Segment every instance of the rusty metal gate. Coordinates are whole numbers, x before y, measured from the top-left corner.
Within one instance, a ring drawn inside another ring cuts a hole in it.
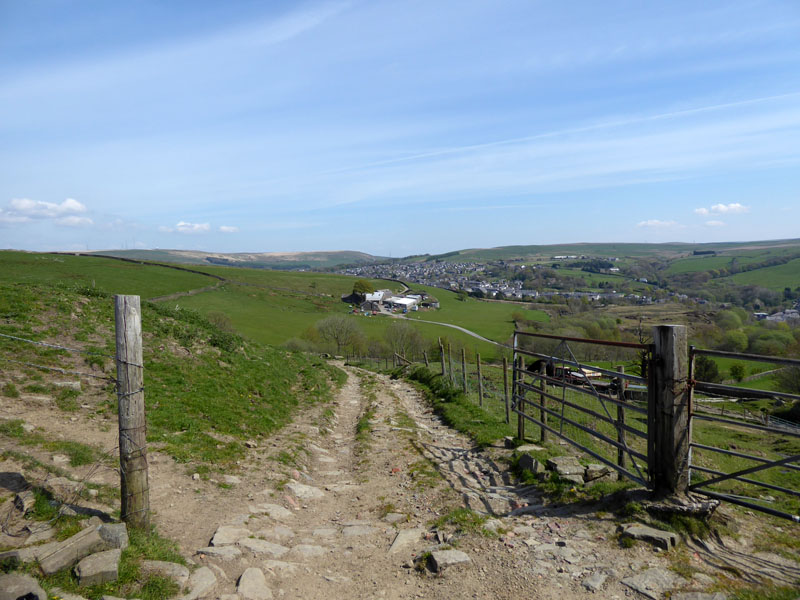
[[[513,341],[513,377],[511,410],[518,415],[518,437],[524,440],[526,422],[538,427],[540,441],[546,441],[549,434],[555,435],[628,478],[647,488],[652,488],[649,463],[647,370],[653,355],[653,346],[649,344],[594,340],[515,331]],[[611,355],[618,359],[612,362],[632,365],[628,372],[620,365],[614,370],[586,364],[576,354]],[[598,352],[586,352],[586,346],[605,349]]]
[[[690,374],[693,390],[690,427],[689,490],[714,498],[800,523],[800,426],[792,422],[769,417],[769,413],[749,410],[745,407],[754,401],[793,402],[800,400],[799,395],[770,390],[764,390],[695,380],[699,356],[768,364],[793,369],[800,368],[800,360],[759,355],[697,349],[692,347],[690,351]],[[712,456],[724,456],[724,461],[712,460]]]

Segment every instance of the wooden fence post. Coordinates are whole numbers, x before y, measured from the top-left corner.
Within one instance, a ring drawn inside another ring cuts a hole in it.
[[[445,355],[444,351],[444,347],[441,342],[441,339],[439,345],[440,350],[441,364],[441,374],[444,379],[446,372]]]
[[[690,387],[688,379],[688,348],[686,327],[681,325],[664,325],[653,327],[654,355],[648,370],[648,464],[654,489],[658,493],[683,493],[688,486],[689,430],[689,407]]]
[[[424,362],[427,369],[429,366],[429,362],[428,358],[427,351],[423,351],[423,354]]]
[[[546,404],[547,382],[542,378],[540,381],[540,420],[543,425],[547,425],[547,418],[548,414],[546,411]],[[544,427],[540,427],[540,441],[545,443],[547,436],[547,432]],[[542,377],[546,375],[546,364],[542,363],[539,367],[539,373]]]
[[[150,508],[149,499],[148,468],[146,450],[146,426],[143,382],[143,361],[140,296],[116,295],[115,300],[115,319],[120,466],[121,488],[121,519],[133,528],[145,530],[149,527]]]
[[[509,397],[508,376],[508,361],[506,355],[503,358],[503,379],[504,391],[505,413],[505,420],[506,424],[510,424],[510,401]]]
[[[449,376],[450,384],[453,385],[454,383],[454,376],[452,363],[451,344],[448,343],[447,349],[448,361]]]
[[[476,352],[476,365],[478,382],[478,386],[479,406],[483,407],[483,389],[482,378],[481,365],[480,354]]]
[[[517,437],[521,441],[525,441],[525,421],[523,414],[526,408],[525,391],[517,384],[517,399],[518,421],[517,425],[518,433]],[[522,381],[524,384],[524,357],[519,355],[518,362],[518,369],[517,382]]]
[[[467,384],[466,361],[466,352],[463,347],[461,352],[462,374],[462,387],[464,394],[467,394]]]
[[[621,445],[626,445],[625,424],[625,410],[623,406],[617,405],[617,440]],[[616,378],[615,380],[617,387],[617,399],[621,402],[625,402],[625,394],[624,392],[625,380],[621,378]],[[621,467],[626,468],[626,451],[622,448],[617,448],[617,464]],[[620,365],[616,369],[619,373],[624,373],[624,366]]]

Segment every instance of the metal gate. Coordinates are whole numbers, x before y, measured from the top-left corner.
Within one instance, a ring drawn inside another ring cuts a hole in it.
[[[539,440],[544,441],[552,434],[574,446],[626,477],[648,488],[652,487],[648,458],[648,416],[647,371],[653,355],[653,345],[586,339],[515,331],[513,341],[514,355],[511,409],[518,415],[518,438],[525,439],[525,423],[531,423],[539,428]],[[615,369],[586,364],[579,358],[582,354],[611,355],[620,366]],[[604,349],[599,352],[586,352],[587,347]],[[627,374],[621,363],[633,366]]]
[[[800,368],[800,360],[749,354],[697,349],[692,347],[690,351],[690,375],[695,393],[692,403],[690,427],[691,433],[689,466],[690,490],[707,496],[794,521],[800,522],[800,465],[800,425],[780,419],[772,419],[764,412],[746,410],[747,401],[798,401],[800,396],[771,390],[763,390],[694,380],[698,357],[712,357],[778,365],[784,368]],[[724,467],[709,467],[710,456],[725,456]]]

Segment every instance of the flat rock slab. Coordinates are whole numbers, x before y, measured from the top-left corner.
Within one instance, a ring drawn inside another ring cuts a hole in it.
[[[291,550],[291,554],[296,557],[303,558],[313,558],[321,556],[327,553],[327,549],[321,546],[308,544],[301,544],[293,547]]]
[[[263,567],[275,575],[293,575],[297,573],[299,568],[298,564],[277,560],[268,560],[263,563]]]
[[[266,579],[261,569],[250,567],[243,572],[238,581],[237,586],[237,593],[245,600],[270,600],[272,597],[272,592],[267,586]]]
[[[670,570],[663,568],[651,568],[636,575],[622,579],[621,583],[634,590],[653,600],[661,600],[665,592],[670,591],[687,583],[685,579]]]
[[[190,576],[190,572],[185,566],[172,562],[152,560],[143,560],[141,564],[142,571],[146,573],[153,573],[173,579],[181,586],[185,585]]]
[[[207,567],[202,567],[193,572],[186,585],[190,589],[189,593],[183,596],[181,600],[195,600],[204,596],[213,588],[217,581],[216,577],[211,569]]]
[[[608,577],[606,574],[600,573],[596,573],[586,578],[582,581],[582,586],[589,591],[593,592],[597,592],[601,590],[604,584]]]
[[[402,522],[407,520],[407,516],[405,514],[397,513],[387,513],[382,520],[387,523],[392,524]]]
[[[43,571],[47,576],[65,568],[70,567],[83,558],[91,554],[108,549],[108,546],[99,533],[99,527],[92,526],[86,528],[69,538],[55,545],[50,551],[39,555],[39,563]]]
[[[250,509],[252,513],[262,513],[266,514],[271,518],[277,521],[282,521],[294,518],[294,513],[281,505],[269,503],[264,503]]]
[[[575,475],[579,475],[583,477],[585,470],[576,457],[568,456],[561,456],[547,459],[546,465],[548,469],[557,472],[560,476]]]
[[[256,554],[268,554],[274,558],[278,558],[288,552],[290,548],[264,540],[256,538],[244,538],[238,541],[238,545]]]
[[[100,525],[99,532],[101,537],[111,549],[118,549],[123,550],[127,548],[129,544],[129,539],[126,524],[124,523],[109,523]]]
[[[648,542],[664,550],[668,550],[677,546],[680,537],[674,533],[653,528],[648,526],[637,524],[621,525],[621,537],[644,541]]]
[[[318,488],[308,485],[295,482],[289,482],[286,486],[299,500],[310,500],[319,499],[324,497],[324,492]]]
[[[114,549],[93,554],[82,559],[76,566],[75,571],[81,586],[88,586],[101,584],[116,581],[118,578],[118,572],[122,549]]]
[[[545,449],[540,446],[532,444],[526,444],[520,446],[516,448],[517,451],[522,453],[526,452],[530,452],[541,451]]]
[[[218,546],[216,547],[212,546],[199,549],[195,552],[198,554],[202,554],[222,560],[231,560],[239,557],[242,555],[242,551],[236,547],[231,545],[229,546]]]
[[[219,546],[236,544],[241,539],[250,536],[252,532],[246,528],[242,527],[230,526],[225,525],[218,527],[210,543],[211,546]]]
[[[416,541],[420,540],[425,531],[423,528],[416,528],[414,529],[410,529],[402,530],[398,532],[388,551],[389,555],[401,550]]]
[[[331,537],[337,535],[339,532],[339,530],[335,528],[318,528],[313,530],[312,536],[317,537]]]
[[[544,471],[544,466],[536,459],[532,457],[528,454],[524,454],[520,456],[518,463],[520,469],[527,471],[531,473],[536,474],[540,473]]]
[[[458,565],[464,565],[471,564],[471,560],[467,554],[462,551],[456,550],[439,550],[431,553],[430,561],[434,571],[439,572],[447,568]]]
[[[0,575],[0,600],[18,600],[18,598],[23,598],[31,600],[48,600],[48,597],[44,590],[40,587],[36,579],[28,575],[12,573],[10,574]]]
[[[353,526],[348,526],[343,529],[342,533],[345,537],[349,537],[371,535],[379,532],[380,530],[375,527],[367,525],[351,525]]]

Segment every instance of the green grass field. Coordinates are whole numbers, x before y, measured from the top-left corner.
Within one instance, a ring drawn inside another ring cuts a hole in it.
[[[409,318],[427,321],[435,321],[449,323],[467,328],[486,338],[503,343],[507,343],[514,329],[511,313],[518,312],[523,314],[526,320],[544,322],[549,320],[548,314],[540,310],[530,310],[527,305],[498,302],[483,301],[472,298],[460,300],[458,295],[451,291],[425,286],[413,285],[412,290],[424,290],[438,299],[440,303],[440,309],[431,311],[420,311],[408,313]]]
[[[740,273],[724,278],[719,281],[729,281],[739,285],[757,285],[777,291],[781,291],[788,286],[793,290],[800,285],[800,257],[784,264]]]
[[[4,283],[55,284],[55,283],[90,287],[113,294],[134,294],[147,298],[204,287],[214,283],[213,279],[202,275],[151,265],[142,265],[110,259],[101,258],[2,251],[0,255],[0,282]]]

